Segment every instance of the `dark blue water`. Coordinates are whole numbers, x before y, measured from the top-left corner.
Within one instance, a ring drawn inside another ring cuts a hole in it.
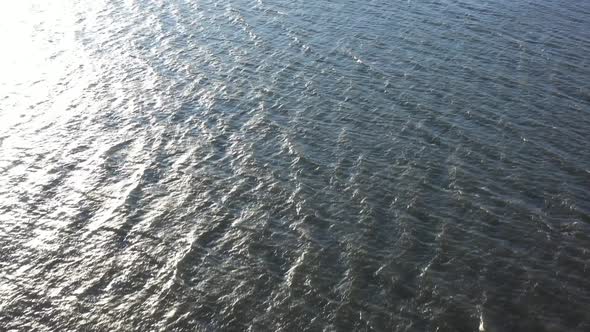
[[[28,1],[0,3],[0,264],[0,331],[590,331],[590,148],[590,1],[534,1],[480,0],[402,1],[163,0],[57,1]]]

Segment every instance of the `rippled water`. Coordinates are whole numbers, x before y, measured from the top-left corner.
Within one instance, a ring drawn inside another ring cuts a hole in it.
[[[0,3],[0,304],[0,330],[202,331],[590,331],[590,148],[590,3],[586,1],[522,1],[492,0],[388,1],[174,0],[48,1],[26,0]]]

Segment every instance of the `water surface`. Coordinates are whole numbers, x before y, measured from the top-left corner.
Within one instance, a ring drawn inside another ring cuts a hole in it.
[[[437,1],[268,0],[54,1],[29,0],[0,3],[0,330],[195,331],[590,331],[590,149],[590,2],[584,1],[441,0]]]

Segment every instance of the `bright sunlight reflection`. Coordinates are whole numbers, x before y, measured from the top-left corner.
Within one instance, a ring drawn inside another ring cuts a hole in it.
[[[39,122],[43,121],[39,115],[46,115],[54,118],[59,115],[49,109],[45,112],[39,112],[38,108],[56,104],[57,96],[63,94],[63,84],[69,82],[68,68],[72,66],[76,57],[75,36],[75,19],[72,2],[65,0],[51,0],[47,1],[37,0],[0,0],[0,41],[3,47],[0,53],[0,137],[4,136],[2,147],[4,155],[10,154],[15,147],[29,146],[26,137],[26,132],[21,125],[30,121],[34,118]],[[31,123],[27,128],[33,128]]]
[[[0,1],[0,41],[3,46],[0,58],[0,129],[12,121],[6,121],[21,116],[25,109],[31,106],[31,101],[39,101],[48,96],[52,87],[63,73],[68,61],[64,61],[63,55],[70,53],[74,45],[74,22],[70,2],[63,0],[44,1],[36,0],[29,0],[9,1]]]
[[[0,85],[5,85],[23,83],[38,76],[54,64],[47,61],[55,54],[51,54],[51,50],[56,43],[64,43],[71,32],[72,14],[67,1],[63,0],[44,1],[32,0],[21,0],[17,1],[0,1],[0,40],[4,46],[0,56]]]

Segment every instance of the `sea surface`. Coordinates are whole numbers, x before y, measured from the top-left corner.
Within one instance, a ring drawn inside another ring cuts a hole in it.
[[[582,0],[402,0],[125,0],[25,0],[0,3],[0,331],[9,331],[517,331],[590,331],[590,2]]]

